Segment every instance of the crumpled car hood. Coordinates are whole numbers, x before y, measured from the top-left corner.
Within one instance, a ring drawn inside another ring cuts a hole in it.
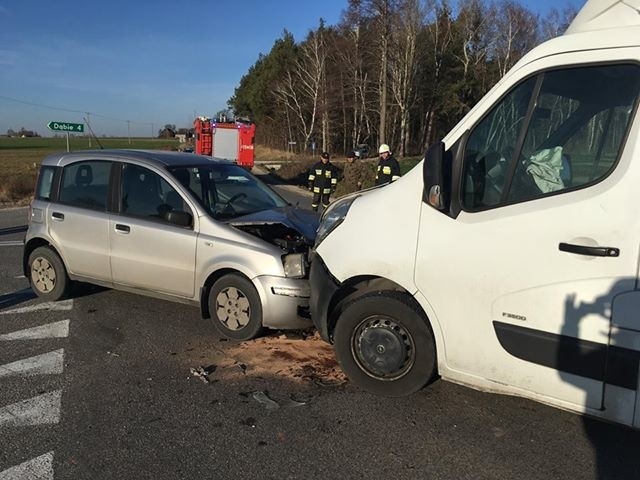
[[[282,224],[297,231],[307,239],[311,245],[315,241],[316,233],[319,224],[320,216],[316,213],[293,206],[284,207],[266,210],[243,216],[228,221],[229,224],[235,226],[259,225]]]

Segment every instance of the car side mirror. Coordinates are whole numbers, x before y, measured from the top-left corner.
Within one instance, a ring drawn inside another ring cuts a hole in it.
[[[165,220],[169,223],[179,226],[184,227],[189,227],[192,225],[193,219],[192,215],[188,212],[176,210],[168,211],[164,216]]]
[[[448,207],[449,190],[449,185],[445,184],[446,180],[445,169],[445,152],[444,143],[440,141],[430,146],[425,155],[423,166],[423,202],[438,210],[444,210]]]

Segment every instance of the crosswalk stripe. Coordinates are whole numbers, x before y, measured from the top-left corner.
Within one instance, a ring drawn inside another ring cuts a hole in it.
[[[46,302],[30,306],[17,308],[8,310],[0,311],[0,315],[5,314],[18,314],[44,310],[55,311],[64,311],[71,310],[73,306],[73,299],[66,300],[57,302]]]
[[[69,320],[65,320],[30,328],[9,333],[0,335],[0,341],[27,340],[55,338],[63,338],[68,336],[69,332]]]
[[[57,424],[60,418],[62,389],[51,392],[0,408],[0,427],[4,427],[31,426],[47,424]]]
[[[8,469],[0,472],[0,480],[53,480],[54,476],[53,465],[53,452],[48,453],[40,456]]]
[[[63,372],[63,366],[64,348],[54,351],[20,360],[4,365],[0,365],[0,378],[15,375],[22,375],[26,376],[60,374]]]

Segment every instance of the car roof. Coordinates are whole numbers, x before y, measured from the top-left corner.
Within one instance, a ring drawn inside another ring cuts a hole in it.
[[[86,150],[70,152],[63,152],[49,155],[43,160],[42,165],[47,165],[62,166],[82,160],[97,160],[128,161],[133,160],[141,163],[160,167],[191,166],[207,164],[235,164],[235,162],[191,153],[158,150],[110,149],[103,150]]]

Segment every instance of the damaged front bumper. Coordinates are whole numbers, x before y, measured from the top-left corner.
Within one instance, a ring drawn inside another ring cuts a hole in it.
[[[274,276],[259,276],[254,279],[254,283],[259,292],[262,302],[263,323],[265,327],[278,329],[305,328],[313,326],[309,316],[309,304],[310,288],[308,279],[299,279]]]

